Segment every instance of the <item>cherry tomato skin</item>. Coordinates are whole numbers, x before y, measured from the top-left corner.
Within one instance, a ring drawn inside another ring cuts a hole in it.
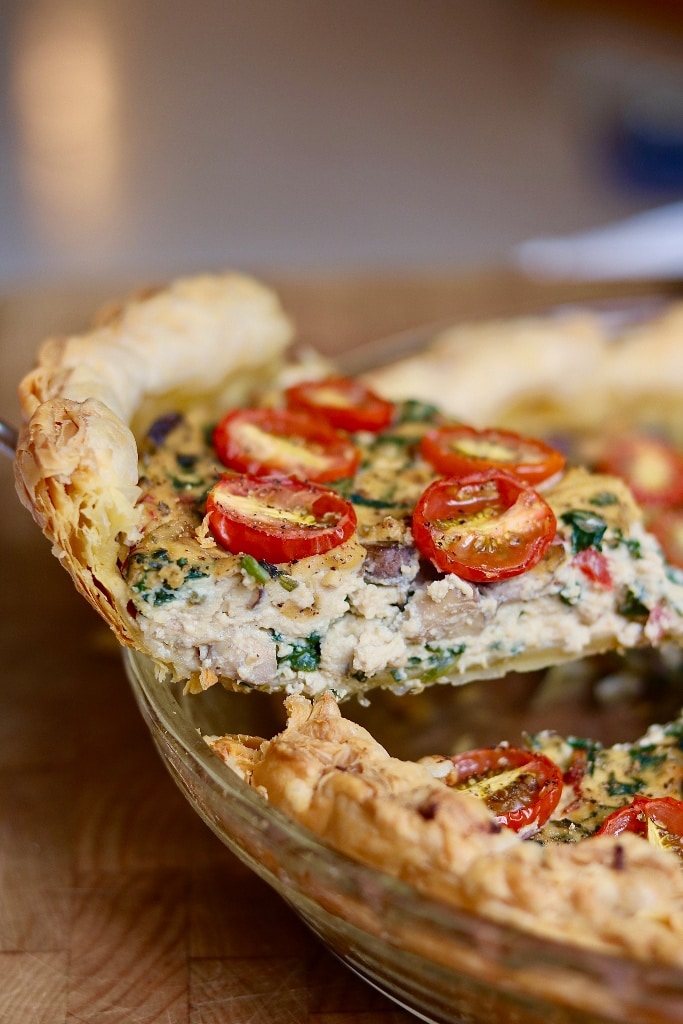
[[[648,529],[658,540],[662,548],[665,557],[674,566],[683,569],[683,507],[659,509],[648,521]]]
[[[230,412],[219,422],[214,431],[213,440],[219,458],[228,468],[253,475],[281,474],[319,483],[331,481],[354,475],[361,456],[349,438],[302,411],[269,409],[237,409]]]
[[[576,554],[572,560],[574,564],[578,566],[582,573],[597,586],[602,589],[608,590],[613,588],[614,584],[609,567],[609,562],[604,554],[594,548],[585,548]]]
[[[248,554],[275,564],[293,561],[325,552],[345,542],[356,529],[356,516],[352,505],[334,491],[290,478],[276,478],[242,475],[224,476],[209,493],[206,507],[210,531],[221,546],[234,553]]]
[[[518,748],[503,746],[473,750],[451,757],[453,769],[444,781],[455,788],[482,790],[485,802],[500,823],[516,831],[532,828],[539,829],[546,823],[559,803],[562,791],[562,775],[559,767],[545,755]],[[501,776],[501,788],[496,787],[497,776]]]
[[[609,442],[599,462],[600,469],[623,478],[630,488],[638,504],[649,506],[665,506],[683,503],[683,455],[663,439],[645,434],[634,434],[620,437]]]
[[[493,429],[477,430],[466,425],[450,425],[436,428],[426,433],[421,441],[421,453],[439,472],[451,476],[457,476],[490,469],[506,470],[533,486],[538,484],[558,474],[565,467],[565,455],[540,440],[525,438],[513,432]]]
[[[670,797],[653,798],[644,796],[636,796],[631,803],[611,813],[603,822],[596,834],[617,836],[625,832],[632,832],[643,836],[647,835],[648,819],[673,837],[683,839],[683,801]]]
[[[379,432],[391,424],[395,414],[394,404],[382,398],[358,380],[340,376],[335,376],[316,381],[306,381],[288,388],[284,394],[289,408],[306,411],[322,418],[334,428],[351,432],[362,431]]]
[[[414,539],[422,554],[442,572],[456,574],[471,582],[491,582],[519,575],[538,564],[555,536],[557,524],[553,510],[536,491],[509,473],[495,469],[461,478],[444,478],[433,482],[420,497],[413,512],[412,528]]]

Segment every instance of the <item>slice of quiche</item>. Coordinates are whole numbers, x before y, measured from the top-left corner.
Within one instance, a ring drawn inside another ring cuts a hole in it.
[[[128,304],[83,336],[48,342],[19,390],[25,415],[16,461],[17,489],[81,591],[111,624],[122,642],[135,647],[196,690],[213,684],[315,695],[331,690],[339,699],[380,685],[401,693],[435,682],[461,683],[539,667],[601,651],[680,640],[683,630],[683,580],[664,560],[627,487],[614,477],[565,468],[562,456],[547,445],[506,432],[476,430],[424,402],[383,400],[358,382],[322,374],[320,362],[283,367],[292,329],[272,292],[248,278],[228,274],[187,279]]]

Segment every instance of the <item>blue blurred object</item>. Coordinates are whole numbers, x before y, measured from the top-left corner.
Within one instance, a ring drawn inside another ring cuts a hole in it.
[[[618,127],[613,144],[613,157],[619,177],[627,182],[640,188],[663,190],[683,190],[683,124],[676,132],[664,132],[656,126],[633,119],[628,119]]]
[[[617,175],[624,183],[643,189],[683,193],[683,82],[679,82],[680,88],[655,89],[624,104],[615,126],[612,141],[612,158]]]

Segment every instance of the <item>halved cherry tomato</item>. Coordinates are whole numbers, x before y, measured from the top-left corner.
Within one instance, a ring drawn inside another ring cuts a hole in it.
[[[333,376],[320,380],[303,382],[287,389],[285,395],[288,406],[321,416],[333,427],[351,432],[362,431],[377,432],[384,429],[392,422],[394,415],[394,405],[382,398],[358,380],[340,376]]]
[[[673,505],[683,502],[683,455],[663,439],[642,433],[622,436],[609,441],[603,454],[598,461],[598,467],[602,470],[621,477],[629,486],[636,500],[642,505]]]
[[[518,575],[530,569],[540,561],[556,534],[556,518],[551,508],[537,492],[508,472],[490,470],[458,479],[446,478],[435,481],[427,488],[418,501],[413,514],[412,529],[415,541],[422,554],[443,572],[456,574],[469,581],[490,582]]]
[[[671,564],[683,570],[683,507],[677,508],[667,508],[657,512],[648,520],[647,527],[659,541],[666,558]]]
[[[617,836],[625,832],[630,832],[643,836],[655,845],[671,849],[683,857],[683,801],[670,797],[653,798],[640,795],[635,797],[631,803],[611,813],[603,822],[596,834]]]
[[[478,749],[455,755],[450,759],[454,767],[444,781],[451,787],[464,789],[482,799],[500,822],[515,831],[542,827],[558,805],[562,791],[562,775],[559,767],[545,755],[514,747],[501,746],[492,748]]]
[[[440,473],[455,476],[491,469],[504,469],[528,483],[535,485],[557,474],[565,467],[565,455],[540,440],[523,437],[510,431],[492,429],[480,430],[464,425],[449,425],[436,428],[427,432],[421,441],[421,453]]]
[[[213,440],[218,456],[225,465],[235,470],[256,475],[280,474],[321,483],[352,476],[356,470],[361,456],[349,438],[308,414],[300,411],[272,409],[238,409],[229,413],[219,422],[214,431]]]
[[[210,530],[220,545],[232,552],[248,554],[275,564],[292,561],[325,552],[341,544],[351,536],[356,526],[356,516],[353,506],[334,491],[289,478],[272,478],[244,475],[224,476],[210,491],[206,506]]]

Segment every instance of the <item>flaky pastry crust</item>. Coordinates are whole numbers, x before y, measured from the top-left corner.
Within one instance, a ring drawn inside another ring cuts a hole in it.
[[[140,646],[140,633],[127,609],[129,593],[118,566],[123,547],[136,539],[139,521],[138,452],[132,424],[146,404],[182,388],[184,396],[219,390],[223,382],[277,361],[292,338],[291,326],[272,291],[253,280],[236,272],[179,279],[162,290],[150,292],[111,310],[85,335],[46,340],[40,351],[37,366],[21,382],[19,392],[24,417],[14,466],[18,495],[53,545],[53,550],[81,592],[112,627],[122,644]]]
[[[423,894],[553,939],[577,942],[599,950],[683,965],[683,877],[678,859],[633,835],[591,837],[577,844],[540,846],[499,825],[483,802],[434,778],[423,764],[394,759],[365,729],[343,717],[336,702],[329,694],[312,704],[302,696],[287,699],[287,728],[271,740],[240,736],[206,737],[207,744],[235,771],[270,802],[343,853],[408,882]]]
[[[415,397],[431,402],[437,394],[441,407],[477,427],[510,424],[515,429],[535,434],[539,424],[555,424],[562,429],[577,427],[596,429],[613,424],[615,417],[636,410],[657,422],[680,427],[680,397],[683,390],[683,360],[679,357],[683,332],[683,302],[673,300],[663,305],[634,304],[633,310],[576,308],[568,307],[556,313],[459,324],[438,332],[424,351],[369,371],[365,379],[382,393],[392,397]]]

